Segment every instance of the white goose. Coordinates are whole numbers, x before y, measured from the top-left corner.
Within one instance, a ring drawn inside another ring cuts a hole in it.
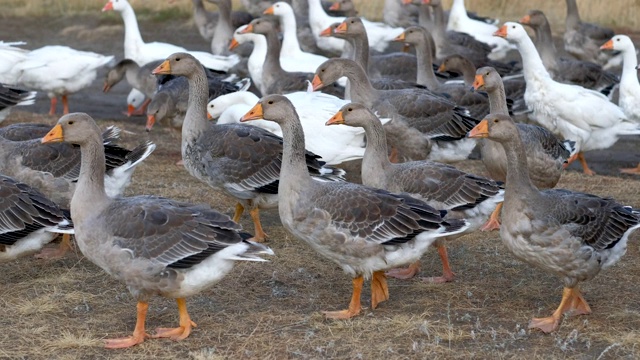
[[[524,97],[527,106],[531,111],[530,117],[544,127],[563,138],[576,141],[576,147],[579,151],[577,157],[581,162],[585,174],[594,175],[593,171],[589,169],[583,154],[584,151],[608,148],[615,143],[620,135],[631,135],[640,134],[640,126],[627,118],[622,109],[609,101],[606,96],[598,92],[575,85],[565,84],[554,81],[546,70],[534,45],[522,25],[512,22],[507,22],[494,34],[516,44],[522,58],[524,75],[527,85]]]
[[[334,17],[327,14],[322,7],[321,0],[309,0],[309,24],[318,46],[324,50],[341,53],[344,46],[344,40],[338,39],[331,37],[320,37],[321,32],[335,23],[344,21],[346,17]],[[383,23],[369,21],[363,18],[361,19],[366,29],[369,42],[370,48],[381,52],[385,50],[393,39],[405,30],[399,27],[392,27]]]
[[[619,105],[630,120],[631,119],[636,122],[640,122],[640,84],[638,80],[636,68],[638,64],[635,47],[631,39],[625,35],[616,35],[600,47],[600,49],[607,50],[615,50],[620,51],[623,59],[623,66],[619,89]],[[640,164],[637,167],[628,169],[621,169],[621,172],[635,174],[640,174]]]
[[[69,111],[67,95],[77,92],[90,85],[97,78],[97,70],[113,61],[114,56],[106,56],[91,52],[77,50],[64,46],[46,46],[29,52],[26,58],[13,66],[11,73],[18,83],[30,89],[36,89],[47,93],[51,101],[50,115],[55,115],[57,97],[62,97],[63,113],[67,115]]]
[[[447,31],[456,31],[468,34],[472,36],[477,40],[487,44],[493,47],[492,53],[488,57],[493,60],[498,60],[504,58],[509,50],[513,48],[508,42],[503,39],[491,36],[499,27],[485,22],[472,19],[468,16],[465,6],[464,0],[454,0],[450,11],[447,26]]]
[[[318,155],[329,165],[335,165],[348,161],[362,158],[365,150],[365,138],[363,129],[345,126],[329,127],[325,126],[323,119],[326,114],[332,115],[349,102],[324,93],[308,91],[309,92],[296,92],[284,95],[291,101],[299,115],[305,135],[306,143],[306,149]],[[212,100],[208,103],[207,110],[210,117],[218,119],[218,124],[239,123],[240,118],[250,110],[260,99],[251,92],[242,91],[224,95]],[[283,135],[281,127],[271,121],[257,120],[251,124],[262,128],[279,136]],[[389,119],[380,119],[383,124],[389,121]]]
[[[27,43],[21,42],[6,42],[0,41],[0,83],[9,84],[16,84],[15,74],[11,71],[14,66],[28,57],[29,50],[23,49],[16,46],[20,45],[24,45]]]

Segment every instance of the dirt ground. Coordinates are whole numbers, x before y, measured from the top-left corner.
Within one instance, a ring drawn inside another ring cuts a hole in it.
[[[282,229],[276,211],[264,211],[262,220],[276,255],[270,263],[239,263],[230,275],[208,291],[188,299],[189,312],[198,326],[185,341],[151,340],[130,349],[111,351],[102,348],[102,338],[128,336],[135,325],[135,302],[121,283],[115,281],[77,252],[57,262],[25,258],[0,266],[0,359],[72,359],[121,358],[125,359],[318,358],[511,358],[632,359],[640,357],[640,295],[636,288],[640,271],[638,234],[631,238],[627,255],[615,266],[582,287],[593,310],[593,315],[564,319],[557,333],[548,335],[526,329],[531,316],[549,316],[561,299],[562,281],[514,259],[501,242],[497,232],[472,234],[448,244],[456,281],[441,285],[426,284],[417,279],[408,281],[389,280],[390,299],[374,311],[366,308],[361,316],[347,321],[325,320],[319,311],[346,308],[351,292],[351,281],[334,264],[327,261]],[[184,169],[173,165],[180,158],[179,133],[159,127],[146,134],[143,117],[128,119],[122,113],[129,88],[121,83],[108,94],[101,93],[101,78],[88,90],[70,97],[71,111],[89,112],[103,126],[114,124],[124,129],[123,142],[130,147],[149,138],[159,145],[154,154],[138,169],[126,194],[153,194],[194,202],[205,201],[221,211],[231,214],[235,202],[189,176]],[[75,48],[122,56],[123,27],[119,18],[98,13],[94,16],[67,18],[3,19],[0,25],[2,41],[27,40],[29,49],[48,44],[70,45]],[[640,181],[633,177],[616,175],[618,167],[635,166],[639,159],[636,139],[623,139],[611,150],[586,154],[594,170],[603,175],[588,177],[570,168],[558,186],[613,197],[626,204],[640,207]],[[202,51],[208,47],[188,21],[145,22],[140,23],[145,41],[164,40]],[[171,300],[156,297],[151,301],[147,321],[148,329],[177,326],[176,304]],[[36,104],[13,112],[6,122],[55,122],[57,118],[46,116],[49,101],[41,93]],[[422,275],[440,274],[441,266],[434,251],[423,258]],[[467,161],[459,167],[483,175],[484,170],[478,161]],[[241,220],[246,230],[254,230],[248,216]],[[369,293],[364,290],[363,305],[369,302]]]

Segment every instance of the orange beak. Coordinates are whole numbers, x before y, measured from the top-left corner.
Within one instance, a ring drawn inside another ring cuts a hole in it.
[[[530,15],[526,15],[520,19],[519,22],[519,23],[527,25],[530,24]]]
[[[339,2],[336,2],[332,4],[329,9],[331,11],[338,11],[340,10],[340,6],[341,6]]]
[[[488,121],[484,118],[480,123],[473,128],[468,134],[469,139],[470,138],[485,138],[489,136]]]
[[[171,68],[170,64],[168,60],[164,60],[159,66],[152,70],[152,74],[154,75],[165,74],[171,74]]]
[[[335,115],[328,120],[325,124],[327,126],[331,125],[344,124],[344,120],[342,111],[338,111]]]
[[[337,28],[336,28],[334,32],[337,33],[346,33],[348,29],[346,22],[341,22]]]
[[[445,72],[447,70],[446,67],[445,63],[443,62],[439,67],[437,70],[439,72]]]
[[[231,50],[239,46],[240,45],[236,39],[234,38],[232,38],[229,45],[228,49]]]
[[[156,120],[155,115],[151,114],[148,114],[147,116],[147,120],[145,128],[147,132],[151,131],[152,128],[155,123]]]
[[[473,87],[474,90],[478,90],[485,85],[484,79],[482,75],[476,75],[474,80]]]
[[[332,28],[330,27],[328,27],[322,31],[319,36],[322,37],[330,37],[332,34]]]
[[[252,24],[248,24],[246,28],[245,28],[238,33],[242,34],[251,33],[253,32],[253,26]]]
[[[405,34],[404,32],[402,33],[395,38],[394,37],[393,41],[398,42],[404,42],[405,40]]]
[[[133,113],[136,109],[135,108],[133,105],[129,104],[127,108],[127,116],[130,117],[131,117]]]
[[[404,5],[408,5],[412,3],[412,0],[402,0],[402,4]]]
[[[499,28],[496,32],[493,33],[493,36],[497,36],[499,37],[506,38],[507,36],[507,27],[508,26],[504,25],[503,26]]]
[[[261,119],[263,119],[263,110],[262,105],[261,103],[257,103],[254,107],[245,114],[240,120],[240,122],[244,122],[252,120]]]
[[[102,9],[102,12],[108,11],[112,11],[113,9],[113,3],[110,1],[106,3]]]
[[[106,82],[105,81],[103,88],[103,92],[106,93],[110,90],[111,86]]]
[[[608,40],[607,42],[603,44],[600,48],[602,50],[613,50],[613,42],[612,40]]]
[[[42,138],[41,143],[45,144],[46,143],[51,143],[60,142],[64,141],[63,130],[60,124],[57,124]]]
[[[312,81],[313,92],[314,91],[316,91],[324,86],[323,82],[322,81],[319,77],[318,75],[315,75]]]
[[[422,0],[422,4],[430,4],[430,0]]]
[[[208,120],[212,120],[213,118],[209,112],[207,112],[207,118]]]
[[[266,9],[263,13],[265,15],[273,15],[274,13],[274,8],[275,7],[271,6],[270,7]]]

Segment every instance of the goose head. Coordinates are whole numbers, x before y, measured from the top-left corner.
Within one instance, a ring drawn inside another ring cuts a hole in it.
[[[609,40],[600,47],[601,50],[615,50],[624,51],[634,49],[635,47],[632,41],[628,36],[624,35],[616,35]]]
[[[362,35],[362,34],[366,35],[367,33],[363,23],[361,19],[357,17],[350,17],[347,18],[335,28],[334,33],[340,35]]]
[[[70,113],[60,118],[55,126],[42,138],[41,142],[44,143],[67,142],[73,144],[82,145],[89,142],[89,138],[101,142],[100,137],[101,131],[92,118],[87,113]]]
[[[355,5],[352,0],[337,0],[330,6],[329,10],[332,11],[337,11],[350,12],[355,10]]]
[[[150,131],[155,123],[163,121],[167,116],[168,113],[172,112],[175,108],[175,104],[172,98],[165,92],[161,92],[156,94],[153,99],[149,104],[147,108],[147,122],[145,127],[146,131]]]
[[[338,22],[337,22],[332,24],[321,32],[319,35],[321,37],[333,37],[341,39],[345,39],[347,38],[344,33],[337,33],[336,30],[340,25],[342,23]]]
[[[379,121],[377,116],[370,111],[366,106],[360,103],[350,103],[345,105],[330,119],[325,124],[326,126],[341,124],[353,127],[364,127],[368,123],[374,121]]]
[[[289,14],[293,14],[293,8],[288,3],[281,1],[275,3],[264,11],[263,14],[265,15],[269,15],[284,16]]]
[[[124,10],[128,7],[130,7],[130,5],[127,0],[109,0],[104,6],[102,9],[103,12],[108,11],[120,11],[120,12]]]
[[[505,143],[513,140],[515,136],[518,136],[518,132],[515,124],[508,114],[489,114],[468,133],[469,138],[486,138],[501,143]]]
[[[250,105],[255,104],[256,100],[256,96],[249,92],[245,91],[239,91],[219,96],[211,100],[207,105],[207,110],[209,118],[215,119],[219,118],[226,109],[233,105],[240,104]]]
[[[353,66],[360,66],[352,60],[338,58],[334,58],[326,61],[317,68],[312,82],[313,90],[315,91],[324,87],[332,84],[342,77],[347,75]]]
[[[490,67],[484,67],[477,69],[473,85],[470,91],[485,91],[489,92],[497,88],[502,81],[502,79],[498,73],[494,68]]]
[[[427,34],[427,30],[420,26],[411,26],[406,28],[404,32],[397,36],[393,41],[399,42],[403,42],[406,44],[416,45],[425,42]]]
[[[152,75],[170,74],[180,76],[184,76],[188,78],[194,74],[198,69],[202,69],[202,66],[196,58],[187,53],[175,53],[171,55],[163,62],[159,66],[152,70]]]
[[[264,18],[258,18],[251,21],[241,32],[241,34],[246,34],[251,33],[265,35],[275,31],[275,26],[273,22],[268,20]]]
[[[530,36],[528,34],[522,25],[514,22],[507,22],[495,32],[493,34],[494,36],[501,37],[511,42],[518,42]]]
[[[269,95],[264,97],[250,110],[239,120],[242,122],[261,119],[275,122],[282,126],[284,124],[294,119],[299,119],[293,105],[288,98],[281,95]]]

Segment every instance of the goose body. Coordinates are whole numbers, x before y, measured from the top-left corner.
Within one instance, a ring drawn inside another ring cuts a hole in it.
[[[283,129],[284,152],[279,187],[279,214],[284,227],[296,237],[302,240],[322,256],[334,262],[353,278],[354,293],[348,310],[325,313],[327,317],[344,319],[356,316],[360,311],[360,292],[365,278],[372,280],[372,308],[389,297],[384,270],[416,261],[437,238],[463,231],[469,224],[463,220],[444,221],[442,217],[445,212],[437,211],[423,202],[404,194],[397,194],[356,184],[341,182],[314,182],[306,170],[303,130],[292,104],[283,96],[273,95],[263,98],[241,121],[262,118],[277,122]]]
[[[602,270],[616,263],[626,252],[628,236],[640,226],[640,213],[628,206],[623,206],[612,199],[563,189],[538,190],[529,179],[526,154],[515,125],[507,114],[491,114],[470,132],[470,136],[487,138],[501,143],[507,155],[508,162],[507,183],[500,236],[505,245],[518,259],[560,277],[564,283],[563,300],[552,316],[545,318],[533,318],[528,327],[550,332],[558,328],[561,317],[566,313],[570,315],[588,314],[592,311],[578,289],[579,283],[593,278]]]
[[[90,116],[80,113],[75,113],[61,118],[58,123],[43,139],[43,143],[63,141],[80,146],[82,159],[78,185],[71,202],[71,215],[76,221],[76,239],[79,248],[85,257],[125,285],[138,302],[138,320],[132,336],[126,338],[106,340],[106,348],[119,348],[132,346],[143,342],[147,336],[144,325],[149,298],[156,295],[177,299],[180,316],[180,328],[159,330],[156,337],[170,337],[178,341],[189,336],[193,324],[186,309],[185,298],[198,293],[212,286],[232,270],[235,260],[264,261],[259,255],[274,254],[269,248],[246,240],[250,235],[242,232],[240,226],[226,216],[205,205],[196,205],[159,197],[146,195],[133,197],[109,197],[104,189],[105,157],[98,127]]]
[[[36,92],[24,90],[19,88],[7,85],[0,84],[0,123],[4,120],[9,113],[10,109],[15,106],[24,106],[33,104],[35,101]]]
[[[16,74],[11,71],[14,66],[28,57],[29,51],[18,46],[27,44],[23,42],[8,42],[0,41],[0,83],[13,85],[17,83]]]

